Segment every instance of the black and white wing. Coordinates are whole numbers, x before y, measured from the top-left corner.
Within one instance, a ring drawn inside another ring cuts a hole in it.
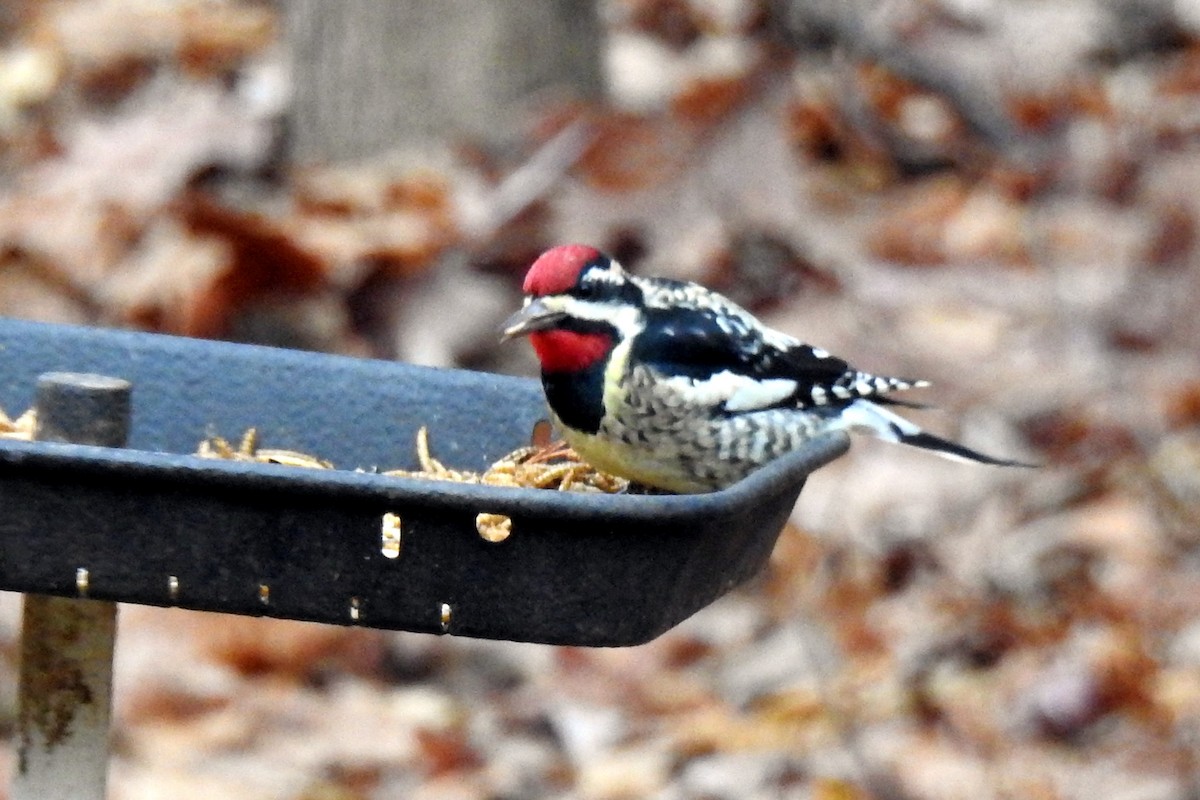
[[[926,385],[924,381],[877,376],[853,368],[846,361],[761,325],[754,316],[729,300],[694,284],[669,281],[644,281],[646,326],[634,340],[631,360],[657,371],[657,380],[687,385],[677,387],[676,395],[691,397],[695,403],[732,415],[769,409],[826,409],[842,429],[870,431],[881,438],[922,448],[953,458],[1001,466],[1031,466],[1020,462],[992,457],[927,432],[883,407],[888,404],[908,405],[887,397],[890,392]]]
[[[764,327],[751,315],[731,303],[722,308],[665,304],[645,308],[646,326],[634,343],[631,359],[654,369],[666,380],[686,380],[711,405],[722,404],[725,412],[734,413],[780,408],[839,407],[864,396],[879,399],[889,392],[917,386],[922,382],[875,376],[854,369],[845,361],[795,339]]]

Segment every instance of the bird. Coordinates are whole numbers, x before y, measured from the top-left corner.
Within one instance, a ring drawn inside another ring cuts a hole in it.
[[[595,468],[654,489],[683,494],[712,492],[728,487],[770,461],[797,450],[815,438],[835,431],[862,432],[959,460],[997,466],[1030,466],[1021,462],[993,457],[927,432],[887,407],[920,406],[893,398],[891,393],[927,386],[928,381],[876,375],[856,369],[841,358],[767,326],[735,302],[694,282],[631,275],[617,261],[590,245],[570,244],[550,248],[535,260],[524,278],[524,305],[503,324],[502,339],[528,337],[540,365],[542,386],[552,419],[570,447]]]

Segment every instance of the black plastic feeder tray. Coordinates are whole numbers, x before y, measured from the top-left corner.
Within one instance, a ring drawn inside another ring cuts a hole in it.
[[[649,641],[761,569],[809,472],[845,452],[845,436],[822,439],[721,492],[704,495],[599,495],[406,479],[352,471],[356,468],[416,468],[415,432],[427,425],[434,456],[454,468],[480,470],[527,441],[545,412],[539,384],[528,379],[144,334],[0,320],[0,406],[13,416],[33,404],[37,376],[52,371],[97,373],[133,382],[133,415],[128,450],[0,439],[0,589],[226,612],[466,636],[576,645],[630,645]],[[337,471],[201,459],[190,455],[213,432],[235,442],[250,426],[258,429],[263,446],[310,453],[334,461]],[[481,511],[509,515],[513,533],[499,544],[481,539],[474,520]],[[400,541],[387,540],[398,518]]]

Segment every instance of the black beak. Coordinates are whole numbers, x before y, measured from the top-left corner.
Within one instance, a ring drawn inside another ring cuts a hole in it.
[[[542,299],[534,299],[506,320],[502,329],[502,341],[518,336],[526,335],[532,332],[555,327],[567,314],[547,308]]]

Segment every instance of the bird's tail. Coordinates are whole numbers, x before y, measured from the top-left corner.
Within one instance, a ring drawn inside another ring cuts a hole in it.
[[[847,429],[865,431],[887,441],[906,444],[928,450],[951,459],[1001,466],[1032,467],[1036,465],[1013,460],[996,458],[971,449],[962,445],[926,432],[915,424],[869,400],[860,399],[855,401],[842,411],[840,417]]]

